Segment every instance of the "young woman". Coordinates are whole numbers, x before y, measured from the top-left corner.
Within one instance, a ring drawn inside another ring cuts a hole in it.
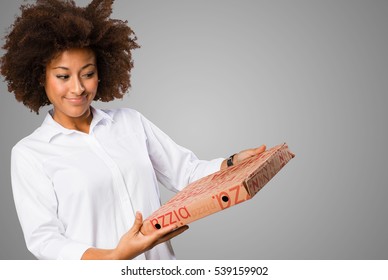
[[[173,259],[174,255],[169,240],[185,231],[188,227],[169,226],[149,235],[143,235],[140,231],[143,219],[142,215],[147,216],[160,207],[158,181],[171,190],[178,191],[191,182],[265,150],[265,146],[240,152],[227,160],[222,158],[209,161],[200,160],[190,151],[178,145],[137,111],[131,109],[99,110],[92,107],[93,100],[108,101],[122,97],[130,86],[130,72],[133,66],[131,51],[138,47],[133,31],[122,21],[109,18],[112,11],[113,0],[94,0],[85,8],[76,7],[74,1],[38,0],[34,5],[23,5],[4,46],[6,52],[1,59],[1,72],[8,84],[9,91],[15,94],[16,99],[36,113],[43,106],[52,104],[52,108],[39,128],[14,146],[11,161],[12,185],[16,207],[28,249],[39,259]]]

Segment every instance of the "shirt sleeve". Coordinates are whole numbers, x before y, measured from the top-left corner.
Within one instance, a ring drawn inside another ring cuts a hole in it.
[[[141,118],[147,139],[147,144],[149,155],[155,170],[157,178],[164,186],[173,191],[180,191],[188,184],[210,174],[220,170],[221,164],[224,159],[223,158],[219,158],[208,161],[204,160],[199,160],[193,152],[177,144],[167,135],[163,132],[151,122],[141,115]]]
[[[23,232],[27,247],[38,259],[80,259],[85,251],[92,246],[70,240],[64,236],[65,227],[57,217],[57,200],[55,192],[50,179],[46,176],[41,164],[22,147],[15,146],[12,151],[11,162],[11,174],[13,195],[18,216]]]

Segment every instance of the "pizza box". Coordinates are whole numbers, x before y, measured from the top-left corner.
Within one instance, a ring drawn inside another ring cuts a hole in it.
[[[273,147],[260,154],[251,157],[235,165],[219,171],[202,178],[188,185],[157,210],[144,220],[141,232],[146,235],[154,231],[176,223],[179,227],[251,199],[295,156],[289,149],[287,144],[284,143]]]

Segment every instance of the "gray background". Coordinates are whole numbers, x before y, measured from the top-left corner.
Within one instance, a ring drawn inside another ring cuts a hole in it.
[[[225,157],[237,151],[265,143],[269,147],[286,141],[297,156],[252,200],[191,224],[191,229],[173,241],[178,259],[388,259],[387,151],[388,59],[388,1],[287,1],[204,1],[131,1],[117,0],[114,6],[114,17],[126,20],[136,33],[142,48],[134,52],[135,66],[130,93],[121,101],[95,105],[100,108],[131,107],[140,111],[180,144],[192,150],[202,159]],[[9,166],[10,152],[13,145],[40,125],[48,108],[44,108],[40,115],[36,115],[15,101],[2,79],[0,86],[0,128],[1,134],[0,157],[0,259],[29,259],[33,257],[26,249],[14,207],[10,183]],[[2,37],[23,1],[2,1],[0,16]],[[163,191],[163,201],[173,194]],[[76,1],[82,6],[89,1]]]

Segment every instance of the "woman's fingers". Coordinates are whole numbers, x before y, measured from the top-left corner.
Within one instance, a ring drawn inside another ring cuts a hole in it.
[[[236,164],[252,156],[262,153],[266,150],[266,145],[261,145],[260,147],[251,149],[244,150],[235,155],[233,160],[235,165]]]
[[[165,242],[179,235],[185,231],[190,227],[186,225],[185,225],[181,227],[180,227],[169,232],[163,236],[160,237],[155,245]]]

